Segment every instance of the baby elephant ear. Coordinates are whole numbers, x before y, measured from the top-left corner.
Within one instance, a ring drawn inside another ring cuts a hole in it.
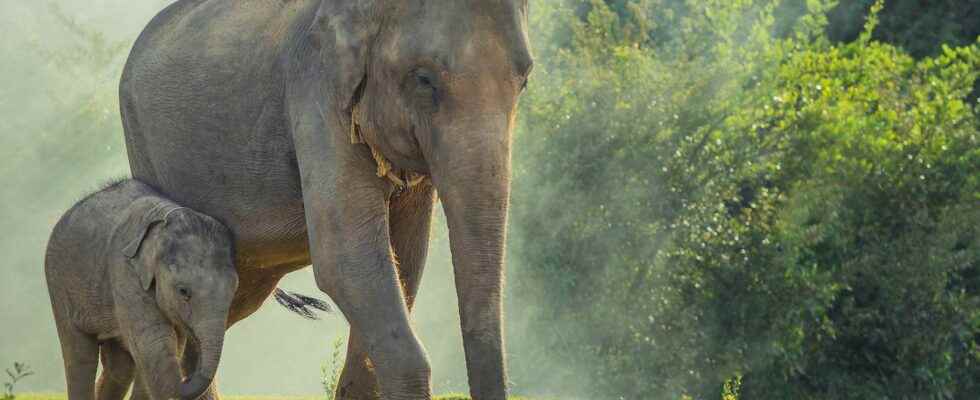
[[[122,249],[123,253],[128,259],[132,259],[136,257],[141,246],[143,241],[145,238],[153,223],[158,221],[151,221],[145,224],[138,229],[137,229],[135,238],[128,244]]]
[[[167,208],[158,204],[144,204],[149,202],[137,200],[131,207],[121,228],[117,234],[122,235],[119,239],[119,243],[126,243],[122,249],[122,253],[138,275],[143,290],[149,290],[152,285],[155,274],[154,267],[149,263],[139,261],[138,256],[141,247],[149,232],[155,224],[164,221]]]
[[[154,267],[151,263],[145,262],[141,262],[137,257],[140,248],[149,231],[155,223],[160,222],[160,220],[151,220],[144,223],[137,229],[135,238],[127,245],[123,249],[123,253],[127,258],[129,263],[134,269],[138,276],[141,286],[145,290],[149,290],[153,283],[155,275]]]

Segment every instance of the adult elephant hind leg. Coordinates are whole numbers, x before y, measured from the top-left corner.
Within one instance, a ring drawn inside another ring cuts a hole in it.
[[[404,192],[392,199],[389,212],[391,244],[398,261],[397,266],[400,281],[402,285],[406,302],[409,312],[413,310],[427,256],[431,225],[433,202],[433,188],[426,182]]]
[[[99,400],[120,400],[124,399],[134,378],[134,362],[129,354],[118,341],[111,341],[102,344],[100,347],[100,356],[102,363],[103,369],[96,384],[96,398]]]
[[[426,259],[429,240],[431,215],[433,204],[433,193],[430,185],[424,184],[405,192],[392,199],[389,209],[391,244],[398,261],[397,265],[399,280],[403,289],[407,308],[412,312]],[[375,400],[380,398],[377,377],[357,332],[351,330],[345,366],[337,386],[336,397],[341,400]]]

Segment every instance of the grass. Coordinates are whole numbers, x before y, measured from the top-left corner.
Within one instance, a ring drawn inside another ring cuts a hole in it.
[[[449,395],[437,396],[433,400],[470,400],[470,397],[462,394],[447,394]],[[531,399],[523,397],[510,397],[509,400],[531,400]]]
[[[7,374],[11,377],[12,381],[5,384],[5,395],[0,400],[67,400],[66,394],[60,393],[30,393],[16,394],[13,387],[19,379],[34,374],[25,365],[17,364],[15,367],[16,373],[7,370]],[[334,341],[332,359],[324,364],[321,369],[322,384],[328,400],[332,400],[336,382],[342,365],[344,342],[342,338]],[[225,400],[325,400],[324,395],[301,396],[242,396],[228,395],[221,398]],[[448,395],[436,396],[432,400],[470,400],[468,396],[456,393],[446,394]],[[511,397],[510,400],[531,400],[523,397]]]
[[[12,380],[4,385],[5,389],[0,400],[68,400],[65,393],[24,393],[18,394],[14,392],[16,382],[22,378],[33,374],[26,365],[16,364],[15,372],[7,371]],[[334,350],[331,360],[323,365],[321,370],[322,376],[322,384],[328,400],[332,400],[336,382],[339,377],[339,372],[342,365],[342,350],[344,346],[344,339],[339,339],[332,345]],[[242,396],[228,395],[221,398],[225,400],[324,400],[324,395],[298,396]],[[435,396],[432,400],[470,400],[468,396],[456,393],[439,396]],[[523,397],[511,397],[510,400],[531,400]]]
[[[225,400],[322,400],[322,396],[237,396],[230,395],[221,397]],[[66,400],[66,394],[39,393],[16,394],[16,400]],[[469,397],[461,394],[451,394],[442,396],[436,396],[433,400],[469,400]],[[531,400],[523,397],[512,397],[511,400]]]

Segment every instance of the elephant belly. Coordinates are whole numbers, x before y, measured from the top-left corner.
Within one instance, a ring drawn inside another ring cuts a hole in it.
[[[176,3],[153,19],[134,46],[120,82],[120,99],[127,149],[134,178],[144,181],[181,204],[210,215],[225,223],[235,233],[239,269],[272,268],[293,268],[310,263],[301,186],[291,134],[286,121],[283,95],[284,75],[279,56],[288,48],[289,35],[310,24],[300,16],[311,15],[317,1],[275,2],[242,2],[229,0],[183,1]]]
[[[287,208],[277,207],[267,212],[258,211],[247,217],[232,230],[237,231],[236,250],[239,269],[269,268],[284,272],[288,272],[310,264],[309,245],[302,204],[300,199],[300,203]]]
[[[229,120],[216,120],[220,115],[202,114],[194,110],[209,107],[224,114],[233,110],[217,110],[218,101],[199,102],[190,95],[183,102],[171,103],[145,97],[142,104],[134,104],[127,114],[127,145],[133,177],[149,184],[181,204],[212,216],[227,225],[235,235],[239,269],[274,267],[287,268],[309,264],[308,246],[301,185],[291,137],[286,129],[281,105],[276,98],[266,98],[258,104],[238,103],[245,110],[234,110],[241,117]]]
[[[136,112],[127,113],[132,120],[127,127],[127,145],[133,176],[157,189],[180,204],[212,216],[227,225],[234,234],[239,269],[271,268],[290,268],[309,264],[307,236],[301,185],[291,138],[283,126],[281,108],[271,99],[257,106],[254,112],[241,112],[241,121],[208,121],[208,116],[193,112],[194,98],[189,98],[177,107],[168,107],[151,98],[134,107]]]
[[[247,169],[239,169],[237,174],[222,173],[214,174],[216,166],[207,164],[201,165],[174,158],[172,162],[157,163],[153,171],[144,174],[134,169],[134,176],[156,187],[165,194],[181,204],[214,217],[223,222],[234,233],[238,268],[243,271],[261,268],[292,269],[310,264],[309,251],[303,203],[298,177],[294,183],[289,175],[267,169],[262,173],[250,174]]]

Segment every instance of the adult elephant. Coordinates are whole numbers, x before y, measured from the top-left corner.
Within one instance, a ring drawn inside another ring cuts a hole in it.
[[[510,141],[517,101],[533,64],[527,46],[527,0],[382,1],[378,0],[179,0],[155,17],[134,45],[121,81],[120,100],[132,174],[180,202],[219,219],[235,233],[240,284],[228,325],[254,312],[284,274],[312,263],[318,286],[332,298],[351,324],[351,338],[337,395],[343,399],[431,399],[430,369],[424,350],[410,327],[409,317],[425,261],[434,193],[437,189],[448,221],[470,389],[475,400],[503,400],[507,392],[501,321],[501,293],[509,191]]]

